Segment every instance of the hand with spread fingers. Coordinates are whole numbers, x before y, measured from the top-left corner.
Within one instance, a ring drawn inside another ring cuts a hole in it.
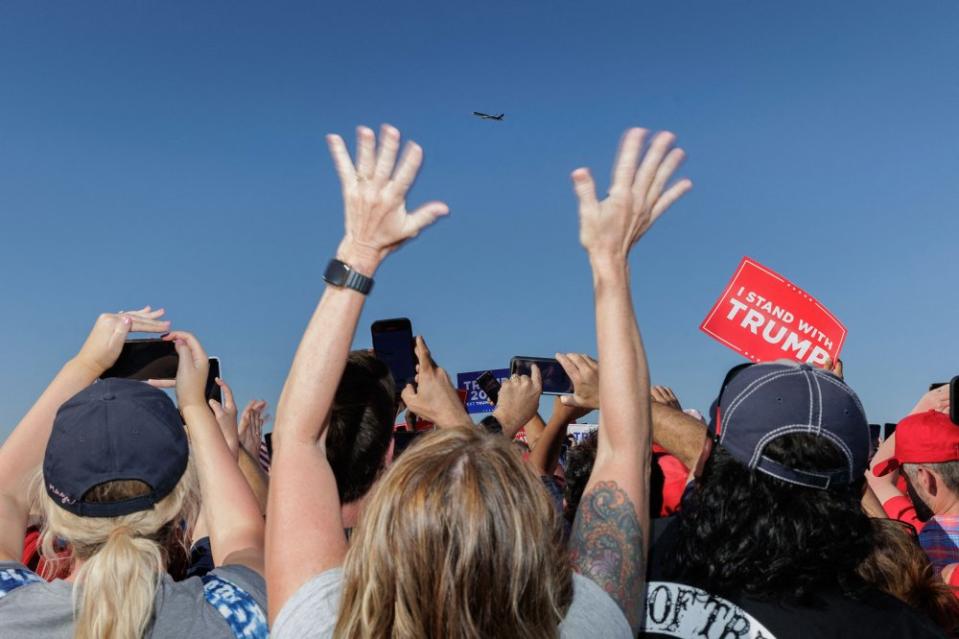
[[[533,363],[530,376],[515,374],[501,384],[497,403],[493,415],[502,427],[503,433],[508,439],[512,439],[537,413],[540,398],[542,391],[542,381],[540,369]]]
[[[415,387],[409,383],[402,391],[402,399],[408,410],[440,427],[469,426],[473,425],[448,375],[444,369],[437,367],[423,338],[419,335],[416,339],[415,351],[418,361]]]
[[[216,378],[216,383],[220,387],[222,396],[222,403],[214,399],[210,399],[208,403],[214,415],[229,449],[234,458],[238,458],[239,450],[239,440],[237,422],[238,411],[231,388],[222,378]]]
[[[375,133],[367,127],[358,127],[356,161],[352,161],[343,139],[337,135],[328,135],[327,142],[341,183],[345,209],[345,235],[336,254],[338,258],[358,269],[365,275],[370,276],[386,256],[449,211],[447,205],[441,202],[428,202],[412,212],[407,212],[405,200],[423,162],[423,150],[415,142],[408,142],[401,157],[397,160],[400,144],[400,132],[390,125],[382,125],[378,148]]]
[[[245,407],[240,419],[238,432],[241,447],[254,459],[258,458],[262,435],[262,428],[269,419],[269,415],[264,414],[268,403],[264,400],[251,400]]]
[[[574,394],[560,397],[563,405],[583,409],[585,414],[599,408],[599,366],[597,361],[585,354],[569,353],[557,353],[556,358],[574,384]]]
[[[118,360],[127,336],[132,332],[165,333],[170,330],[170,321],[160,319],[166,312],[162,309],[152,310],[150,305],[136,311],[101,314],[75,359],[98,376],[110,368]]]
[[[692,187],[690,179],[681,179],[667,188],[667,184],[685,157],[683,149],[672,147],[676,137],[670,132],[660,132],[654,138],[640,161],[640,156],[647,133],[646,129],[634,128],[628,130],[623,137],[615,164],[612,182],[608,197],[601,201],[597,199],[595,184],[589,169],[579,168],[572,173],[575,191],[579,201],[580,223],[580,241],[592,259],[625,259],[630,249],[666,210]]]

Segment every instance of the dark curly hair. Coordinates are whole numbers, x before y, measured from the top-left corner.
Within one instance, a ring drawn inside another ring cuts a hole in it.
[[[368,352],[357,351],[350,353],[333,401],[326,442],[327,458],[335,475],[341,504],[356,501],[367,493],[383,468],[392,437],[395,415],[395,385],[387,365]]]
[[[594,430],[587,435],[581,442],[569,448],[567,454],[567,461],[565,469],[564,508],[563,515],[568,524],[572,526],[583,493],[591,475],[597,451],[598,437],[598,431]],[[653,463],[650,467],[649,511],[652,518],[659,517],[662,508],[665,479],[664,473],[657,463]],[[657,455],[653,454],[653,461],[655,462]]]
[[[679,535],[666,569],[668,576],[721,596],[742,593],[766,599],[784,599],[806,604],[817,589],[835,587],[853,597],[865,587],[856,570],[871,552],[874,532],[860,505],[862,482],[821,490],[797,486],[747,468],[717,445],[707,463],[695,490],[688,494],[679,515]],[[763,453],[786,466],[825,471],[843,466],[843,457],[830,441],[808,434],[791,434],[772,440]]]

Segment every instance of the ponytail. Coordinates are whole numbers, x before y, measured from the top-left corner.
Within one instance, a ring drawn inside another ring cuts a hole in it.
[[[122,524],[111,532],[103,546],[84,563],[77,574],[74,590],[75,628],[74,639],[127,638],[138,638],[143,636],[153,617],[154,601],[160,578],[165,569],[164,553],[159,543],[153,539],[134,535],[134,531]]]
[[[192,526],[199,506],[197,476],[192,460],[174,490],[150,509],[112,518],[82,517],[63,510],[42,489],[37,493],[44,520],[41,536],[41,550],[46,560],[56,560],[56,540],[63,540],[70,548],[70,561],[82,560],[73,588],[74,634],[75,639],[132,639],[142,637],[153,621],[155,597],[162,577],[170,561],[169,551],[174,543],[183,543],[183,525]],[[84,500],[102,502],[133,498],[148,493],[150,487],[140,481],[120,480],[98,485],[85,496]]]

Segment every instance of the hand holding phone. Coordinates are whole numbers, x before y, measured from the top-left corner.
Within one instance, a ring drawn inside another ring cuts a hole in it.
[[[500,383],[497,379],[492,371],[486,371],[477,378],[476,382],[483,392],[485,392],[491,403],[495,405],[498,401],[499,392],[501,387]]]
[[[531,375],[514,374],[501,385],[497,406],[493,415],[502,427],[504,435],[511,439],[520,430],[536,415],[542,390],[542,378],[538,365],[532,362],[530,371]]]
[[[511,359],[510,370],[512,375],[523,375],[530,376],[533,364],[538,367],[542,380],[542,394],[569,394],[574,392],[574,386],[572,380],[563,367],[556,359],[524,356],[515,356]]]

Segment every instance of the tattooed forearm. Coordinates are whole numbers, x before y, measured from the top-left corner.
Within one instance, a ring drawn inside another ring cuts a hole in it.
[[[643,532],[633,503],[615,481],[598,482],[583,496],[578,509],[569,542],[570,556],[575,570],[594,581],[620,605],[633,629],[637,629],[641,620],[645,581],[645,555],[643,549]]]

